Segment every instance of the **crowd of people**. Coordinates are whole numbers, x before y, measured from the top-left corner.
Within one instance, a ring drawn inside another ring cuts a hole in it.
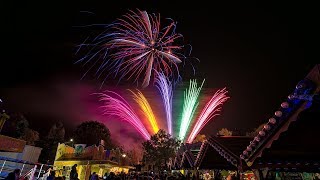
[[[155,173],[151,171],[152,172],[132,172],[127,174],[123,173],[120,173],[116,174],[112,172],[108,174],[107,172],[102,178],[99,178],[97,174],[94,172],[89,180],[96,180],[100,179],[109,180],[201,180],[211,180],[216,179],[218,180],[222,179],[233,180],[240,179],[234,175],[231,175],[226,178],[220,177],[214,177],[208,173],[202,173],[196,172],[198,173],[194,173],[188,172],[190,173],[183,174],[179,171],[173,172],[174,173],[169,172],[165,172]]]
[[[135,172],[123,173],[125,172],[113,173],[115,172],[105,173],[101,178],[95,171],[90,175],[88,180],[197,180],[202,179],[206,180],[217,179],[223,179],[217,177],[213,178],[209,173],[199,173],[199,171],[195,171],[194,173],[190,172],[190,171],[184,174],[179,171],[169,172],[170,171],[157,172],[150,171],[146,172]],[[64,179],[72,180],[79,180],[77,169],[77,164],[72,166],[70,173],[66,177],[64,173],[57,174],[55,170],[49,169],[47,172],[41,179],[44,180],[66,180]],[[21,180],[20,173],[20,169],[16,169],[7,175],[6,180]],[[228,180],[236,179],[238,178],[233,177],[229,177]]]
[[[20,169],[15,169],[14,171],[9,173],[5,179],[6,180],[19,180],[20,178]]]
[[[103,177],[103,179],[110,180],[168,180],[175,179],[173,180],[180,179],[197,179],[197,177],[195,175],[194,177],[190,176],[189,177],[184,175],[180,172],[170,173],[155,173],[151,171],[152,172],[142,172],[144,173],[138,172],[132,172],[127,174],[123,173],[120,173],[116,174],[112,172],[111,171],[108,175],[107,172]],[[97,180],[95,179],[89,179],[92,180]]]

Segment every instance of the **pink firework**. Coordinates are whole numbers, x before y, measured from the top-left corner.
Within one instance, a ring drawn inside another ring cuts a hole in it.
[[[225,102],[230,98],[226,95],[228,92],[225,87],[224,89],[219,89],[213,96],[203,109],[200,115],[197,120],[195,125],[192,130],[187,140],[188,143],[192,143],[194,139],[196,136],[206,124],[216,116],[219,115],[218,112],[221,111],[221,106],[222,106],[224,102]]]
[[[113,74],[121,79],[125,78],[128,80],[133,78],[135,83],[142,79],[142,87],[147,87],[151,79],[153,80],[155,76],[154,70],[158,72],[162,72],[166,77],[179,77],[179,73],[177,63],[182,62],[181,57],[184,57],[177,51],[183,47],[176,44],[176,40],[183,36],[175,33],[176,22],[170,20],[169,26],[161,27],[160,24],[160,15],[149,14],[145,11],[136,10],[137,12],[131,11],[118,20],[117,22],[107,27],[107,30],[93,39],[91,43],[84,43],[79,46],[82,47],[86,47],[86,55],[76,62],[82,62],[91,64],[88,71],[97,65],[98,67],[97,73],[99,77],[107,71],[108,71],[105,80],[109,75]]]
[[[101,100],[104,104],[105,105],[101,106],[103,109],[103,114],[106,115],[115,116],[122,120],[123,120],[131,124],[146,140],[150,139],[150,135],[141,121],[130,105],[126,102],[126,100],[116,93],[111,91],[105,91],[105,93],[97,93],[99,96],[100,102]]]

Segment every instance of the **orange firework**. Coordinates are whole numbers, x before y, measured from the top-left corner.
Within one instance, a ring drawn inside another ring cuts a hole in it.
[[[138,103],[145,116],[149,122],[152,128],[153,132],[153,133],[157,133],[159,131],[159,127],[156,120],[155,116],[150,105],[148,101],[142,93],[142,92],[137,89],[137,93],[133,92],[134,91],[129,90],[133,95],[133,99]]]

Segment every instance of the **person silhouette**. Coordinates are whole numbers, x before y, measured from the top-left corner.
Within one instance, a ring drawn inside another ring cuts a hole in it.
[[[9,173],[7,177],[6,176],[5,180],[19,180],[20,174],[20,169],[15,169],[14,171]]]
[[[77,171],[76,167],[77,169],[77,164],[74,164],[71,169],[70,176],[70,180],[78,180],[78,175]]]

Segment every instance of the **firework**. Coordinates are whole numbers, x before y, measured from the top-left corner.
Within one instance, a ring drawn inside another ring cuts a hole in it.
[[[182,56],[178,52],[183,46],[176,44],[177,39],[181,39],[183,35],[175,33],[176,23],[173,21],[168,19],[170,22],[168,26],[162,27],[160,25],[160,15],[149,14],[145,11],[138,10],[137,12],[131,11],[125,15],[115,23],[106,27],[107,30],[100,34],[88,43],[84,42],[79,47],[85,50],[83,57],[77,61],[86,64],[91,64],[87,72],[97,66],[98,68],[96,74],[99,77],[108,70],[105,79],[110,75],[113,74],[121,79],[126,78],[127,80],[132,79],[136,82],[143,78],[142,83],[142,87],[147,87],[152,77],[156,76],[152,71],[162,72],[166,77],[179,77],[179,73],[177,63],[182,62],[181,58]]]
[[[138,103],[142,111],[149,122],[152,128],[154,134],[158,132],[159,130],[159,128],[154,114],[150,105],[148,101],[142,93],[138,90],[137,89],[137,93],[133,92],[134,91],[129,90],[133,95],[133,99]]]
[[[228,92],[225,87],[224,89],[219,89],[212,97],[210,100],[205,106],[197,120],[195,125],[192,130],[187,140],[188,143],[192,143],[194,139],[196,136],[205,125],[214,117],[220,114],[217,113],[220,111],[221,111],[221,106],[222,106],[224,102],[225,102],[230,98],[226,95]]]
[[[162,73],[158,73],[156,80],[156,86],[158,89],[161,95],[162,99],[166,114],[167,122],[168,133],[171,134],[172,134],[172,100],[173,96],[172,87],[173,89],[172,84],[166,76]]]
[[[137,115],[131,107],[126,101],[126,100],[116,93],[111,91],[105,91],[105,93],[97,93],[99,96],[99,100],[103,102],[104,104],[105,105],[101,106],[103,109],[103,113],[104,115],[108,115],[115,116],[131,124],[146,140],[150,139],[150,135],[141,121]]]
[[[197,87],[197,83],[196,80],[190,80],[189,90],[188,88],[184,93],[184,102],[182,116],[180,128],[179,137],[183,141],[185,137],[190,124],[193,117],[193,115],[199,103],[198,101],[198,97],[205,80],[204,79],[200,87]]]

